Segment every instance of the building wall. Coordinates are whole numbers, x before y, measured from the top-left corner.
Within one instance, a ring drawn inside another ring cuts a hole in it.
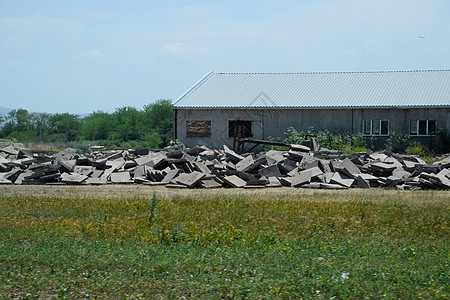
[[[279,137],[282,141],[286,129],[291,126],[300,131],[307,131],[311,126],[317,131],[326,129],[335,132],[361,133],[363,120],[389,120],[389,132],[404,133],[409,133],[409,120],[436,120],[436,127],[450,130],[450,109],[445,108],[403,109],[391,108],[393,109],[238,109],[234,110],[230,109],[183,109],[175,110],[174,117],[174,125],[176,134],[175,138],[181,141],[187,146],[204,145],[215,148],[222,148],[224,144],[233,147],[233,137],[229,137],[228,125],[229,120],[242,120],[253,121],[253,139],[267,139],[271,137]],[[210,121],[210,135],[202,137],[198,136],[186,137],[187,121]],[[439,147],[439,142],[437,137],[422,136],[424,137],[412,137],[421,141],[425,144],[431,144],[435,147]],[[376,138],[383,144],[388,136],[380,136]]]

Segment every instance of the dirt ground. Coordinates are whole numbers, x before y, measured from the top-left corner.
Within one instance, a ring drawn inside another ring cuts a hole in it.
[[[179,189],[167,188],[164,186],[155,186],[131,184],[130,185],[110,184],[97,186],[89,185],[0,185],[0,197],[26,197],[30,196],[41,197],[52,197],[65,198],[122,200],[129,199],[152,199],[154,190],[159,199],[181,199],[186,198],[211,199],[216,199],[221,196],[241,197],[274,200],[282,199],[286,200],[291,199],[302,199],[304,196],[310,200],[329,201],[353,201],[358,200],[382,202],[389,202],[393,199],[401,200],[409,204],[430,204],[430,201],[446,205],[450,205],[450,191],[409,191],[387,190],[379,188],[365,189],[331,190],[325,190],[294,188],[285,187],[281,188],[246,189],[228,189],[224,188],[214,189]]]

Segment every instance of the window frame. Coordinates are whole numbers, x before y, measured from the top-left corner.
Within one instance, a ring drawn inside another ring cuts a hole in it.
[[[427,120],[416,119],[412,119],[414,120],[409,120],[409,135],[412,136],[432,136],[432,132],[436,131],[437,129],[437,124],[436,120],[431,120],[425,119]],[[424,131],[423,130],[424,125],[425,127],[424,133],[420,133]],[[434,130],[430,130],[430,128],[434,127]],[[430,123],[435,125],[431,126],[430,127]],[[413,133],[413,125],[415,129]],[[425,122],[425,125],[423,123]]]
[[[362,128],[362,132],[364,136],[387,136],[389,135],[390,127],[389,120],[387,119],[376,119],[372,120],[363,120]],[[387,132],[384,130],[386,128]]]

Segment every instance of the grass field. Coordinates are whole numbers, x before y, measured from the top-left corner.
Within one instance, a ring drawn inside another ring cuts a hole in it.
[[[0,298],[125,298],[178,299],[182,298],[317,299],[378,299],[448,299],[450,294],[449,256],[450,193],[431,191],[404,192],[375,189],[367,190],[325,191],[294,189],[236,190],[173,190],[140,186],[107,186],[102,187],[26,186],[0,186]]]

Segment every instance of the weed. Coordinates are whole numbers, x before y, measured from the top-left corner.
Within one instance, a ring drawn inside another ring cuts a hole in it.
[[[152,201],[150,206],[150,200],[149,203],[149,215],[148,220],[149,226],[150,228],[155,219],[155,212],[157,204],[157,202],[156,191],[153,191]]]
[[[430,298],[445,299],[449,294],[447,265],[449,249],[448,192],[421,192],[409,193],[373,189],[370,193],[354,191],[338,192],[301,192],[227,193],[219,191],[171,195],[154,191],[149,200],[134,197],[111,199],[96,199],[77,197],[72,193],[70,197],[12,196],[4,193],[0,211],[0,298],[28,297],[105,298],[248,298],[252,299],[271,298]]]

